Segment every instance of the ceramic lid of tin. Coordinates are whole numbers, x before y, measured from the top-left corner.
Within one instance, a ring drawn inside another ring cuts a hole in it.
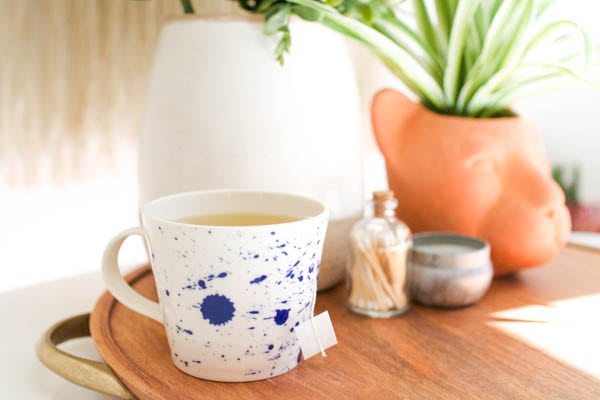
[[[455,269],[465,269],[478,268],[490,263],[490,246],[488,242],[480,239],[448,232],[428,232],[414,235],[413,240],[413,246],[411,250],[409,258],[412,263],[434,268]]]

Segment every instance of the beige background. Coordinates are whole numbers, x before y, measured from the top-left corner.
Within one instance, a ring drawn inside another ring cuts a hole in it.
[[[138,125],[140,120],[147,77],[162,22],[166,17],[182,13],[179,0],[0,0],[0,224],[0,247],[7,274],[0,284],[0,291],[97,269],[104,245],[111,236],[125,227],[137,224],[137,189],[136,174]],[[126,245],[121,258],[125,265],[135,265],[146,259],[140,242]]]
[[[120,147],[134,145],[149,63],[162,20],[168,15],[181,13],[179,2],[175,0],[135,1],[127,0],[0,0],[0,172],[0,181],[11,186],[33,184],[48,180],[63,182],[95,174],[97,170],[116,166],[114,158]]]

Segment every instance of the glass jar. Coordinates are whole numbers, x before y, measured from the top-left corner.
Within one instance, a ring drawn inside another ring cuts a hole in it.
[[[406,283],[407,271],[407,256],[411,243],[411,233],[409,227],[395,217],[395,210],[397,206],[397,201],[391,191],[374,192],[365,210],[364,218],[356,223],[350,233],[352,249],[347,266],[347,306],[352,312],[370,317],[383,318],[399,315],[405,312],[408,308],[408,288]]]

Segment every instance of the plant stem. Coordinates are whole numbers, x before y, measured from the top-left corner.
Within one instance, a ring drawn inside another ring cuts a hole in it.
[[[194,12],[194,10],[191,0],[180,0],[184,11],[187,14],[193,14]]]

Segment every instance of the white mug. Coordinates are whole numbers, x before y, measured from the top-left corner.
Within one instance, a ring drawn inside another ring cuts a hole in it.
[[[278,193],[224,190],[181,193],[153,200],[142,207],[142,227],[129,228],[115,236],[108,244],[103,257],[103,276],[108,289],[121,303],[135,311],[164,324],[174,364],[185,373],[208,380],[237,382],[265,379],[282,374],[296,367],[300,360],[300,348],[294,332],[295,327],[313,316],[316,282],[329,213],[322,203],[302,196]],[[118,252],[125,239],[134,234],[146,237],[160,303],[153,302],[134,291],[121,276],[118,266]],[[192,216],[229,213],[250,213],[286,215],[298,220],[279,224],[246,226],[214,226],[185,224],[177,220]]]

